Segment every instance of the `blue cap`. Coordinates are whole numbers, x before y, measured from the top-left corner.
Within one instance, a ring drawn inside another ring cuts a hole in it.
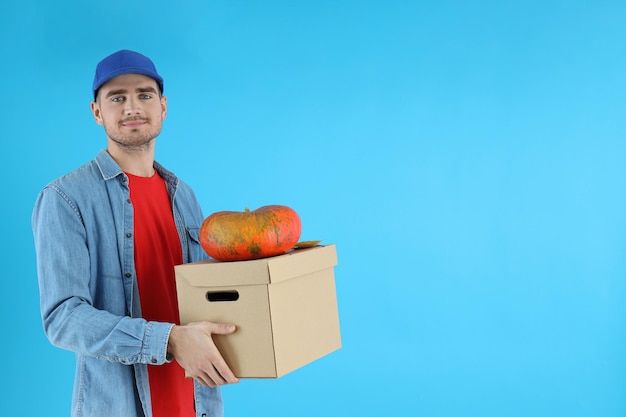
[[[162,94],[163,90],[163,79],[157,72],[156,68],[152,61],[147,57],[139,53],[128,50],[121,50],[108,56],[98,63],[93,83],[93,92],[95,101],[98,89],[105,83],[115,77],[126,74],[141,74],[153,78],[158,84]]]

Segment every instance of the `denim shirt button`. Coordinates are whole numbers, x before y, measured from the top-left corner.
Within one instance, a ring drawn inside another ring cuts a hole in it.
[[[125,275],[128,279],[129,277],[130,279],[131,275],[130,273],[126,273]]]
[[[157,363],[158,362],[156,358],[152,358],[151,361],[153,364]]]
[[[128,238],[132,237],[132,233],[126,233],[126,237]]]

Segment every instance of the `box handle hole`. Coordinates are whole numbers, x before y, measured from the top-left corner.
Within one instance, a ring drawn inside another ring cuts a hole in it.
[[[239,299],[239,295],[238,291],[234,290],[228,291],[216,291],[214,292],[210,291],[206,293],[206,299],[210,302],[221,302],[236,301]]]

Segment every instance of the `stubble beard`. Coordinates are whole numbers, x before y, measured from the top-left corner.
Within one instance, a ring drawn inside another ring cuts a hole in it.
[[[105,126],[105,131],[109,139],[115,143],[121,148],[127,151],[141,151],[148,150],[151,146],[155,139],[160,134],[162,127],[160,124],[157,126],[153,126],[148,119],[147,122],[151,129],[141,133],[140,129],[133,129],[127,134],[123,134],[118,130],[110,129]]]

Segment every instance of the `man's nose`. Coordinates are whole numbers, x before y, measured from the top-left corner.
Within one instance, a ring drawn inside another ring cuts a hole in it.
[[[141,110],[139,105],[139,101],[138,99],[133,97],[129,97],[125,102],[125,104],[124,111],[126,115],[136,114],[140,113]]]

